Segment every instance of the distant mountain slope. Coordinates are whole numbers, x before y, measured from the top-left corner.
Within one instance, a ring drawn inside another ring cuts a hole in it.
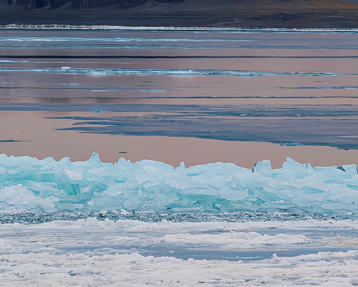
[[[59,24],[88,25],[101,24],[105,25],[152,26],[216,26],[221,27],[230,26],[243,27],[324,28],[358,28],[358,3],[354,2],[335,0],[17,0],[16,0],[0,0],[0,25],[13,23],[22,24]]]

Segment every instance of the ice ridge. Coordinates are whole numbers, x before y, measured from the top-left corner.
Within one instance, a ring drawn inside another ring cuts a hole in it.
[[[144,160],[133,163],[122,158],[114,164],[101,162],[98,155],[94,153],[89,160],[81,162],[71,162],[68,157],[56,162],[52,157],[40,160],[26,156],[18,157],[0,155],[0,211],[8,213],[27,212],[85,212],[118,211],[155,212],[163,214],[186,213],[229,213],[253,211],[266,212],[282,212],[298,214],[346,214],[357,213],[358,177],[356,165],[345,165],[341,167],[313,167],[309,164],[299,164],[288,157],[281,169],[272,169],[270,161],[257,162],[252,169],[241,168],[231,163],[214,163],[186,168],[183,163],[178,167],[155,161]]]
[[[17,68],[1,67],[0,72],[18,72],[41,73],[68,74],[81,74],[89,76],[96,76],[100,77],[118,75],[136,75],[140,76],[147,75],[184,76],[233,76],[248,77],[271,76],[304,76],[313,77],[311,76],[322,77],[347,76],[357,76],[357,73],[344,73],[322,72],[276,72],[260,71],[238,70],[227,70],[205,69],[113,69],[99,69],[75,68],[64,66],[60,68],[35,68],[31,69],[25,68]]]

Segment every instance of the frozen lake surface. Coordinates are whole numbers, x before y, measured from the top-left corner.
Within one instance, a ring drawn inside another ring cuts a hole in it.
[[[358,76],[357,31],[313,30],[298,31],[277,30],[137,29],[84,30],[72,29],[39,30],[23,29],[0,29],[0,121],[0,230],[0,286],[326,286],[358,286],[357,192],[358,124]]]
[[[257,161],[270,159],[274,167],[280,167],[287,156],[299,162],[322,166],[351,164],[357,159],[357,87],[358,42],[355,31],[283,31],[199,30],[193,31],[137,30],[0,30],[0,72],[1,152],[10,155],[26,155],[41,158],[51,156],[58,160],[68,155],[73,160],[86,160],[96,151],[104,162],[115,162],[121,156],[133,161],[144,159],[156,160],[177,166],[183,161],[187,166],[215,162],[231,162],[250,169]]]
[[[358,256],[356,232],[358,222],[353,220],[328,220],[245,222],[201,222],[193,223],[185,222],[177,223],[164,221],[155,223],[128,220],[110,221],[100,221],[93,218],[88,220],[62,221],[30,225],[16,224],[5,224],[0,227],[0,238],[1,286],[59,286],[64,285],[87,286],[109,286],[126,284],[132,286],[198,286],[282,286],[352,286],[358,283]]]

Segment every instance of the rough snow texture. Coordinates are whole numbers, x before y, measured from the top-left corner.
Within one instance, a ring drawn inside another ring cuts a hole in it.
[[[49,253],[41,254],[36,253],[13,255],[0,255],[0,261],[2,261],[2,270],[0,286],[136,286],[250,286],[329,286],[333,287],[358,285],[358,269],[357,252],[338,253],[324,252],[313,255],[299,256],[290,259],[275,257],[271,259],[257,262],[232,262],[196,260],[182,260],[171,257],[165,257],[155,258],[151,256],[146,257],[136,254],[127,255],[121,254],[98,256],[83,254],[59,255]]]
[[[68,211],[93,212],[118,210],[135,211],[152,211],[160,213],[215,213],[249,211],[273,212],[277,211],[301,214],[338,214],[357,213],[358,182],[357,165],[350,165],[339,167],[312,167],[308,164],[300,164],[288,158],[280,169],[272,169],[269,161],[258,162],[252,170],[239,167],[230,163],[214,163],[186,168],[183,164],[176,168],[160,162],[145,160],[134,163],[121,159],[115,164],[101,162],[96,153],[86,162],[70,162],[67,157],[58,162],[51,158],[40,160],[29,157],[14,157],[0,156],[0,210],[7,212],[36,211]]]
[[[99,221],[93,219],[65,222],[56,221],[48,223],[31,225],[15,224],[0,225],[0,286],[200,286],[353,286],[358,284],[358,261],[357,240],[354,236],[358,221],[345,220],[341,221],[321,221],[311,220],[296,222],[275,222],[227,223],[223,222],[195,223],[172,223],[168,222],[148,223],[127,220],[121,221]],[[244,256],[246,254],[260,254],[269,251],[266,258]],[[184,248],[190,251],[185,259],[182,255]],[[196,259],[197,254],[202,251],[205,258]],[[166,248],[167,253],[158,256],[158,252]],[[154,246],[161,246],[157,253]],[[244,251],[243,256],[234,256]],[[334,247],[338,247],[338,250],[329,251]]]

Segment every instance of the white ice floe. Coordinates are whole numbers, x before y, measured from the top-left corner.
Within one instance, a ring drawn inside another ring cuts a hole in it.
[[[0,224],[0,286],[188,286],[355,286],[358,278],[358,247],[352,236],[358,225],[358,220],[331,221],[305,220],[298,223],[274,221],[270,222],[219,222],[195,223],[185,222],[179,223],[165,222],[149,223],[128,220],[110,221],[99,221],[93,217],[86,220],[70,221],[58,221],[34,225],[14,224]],[[332,246],[339,247],[332,250]]]
[[[227,257],[224,253],[213,255],[209,251],[254,252],[266,252],[291,251],[291,255],[296,254],[325,250],[334,250],[338,248],[342,250],[358,250],[358,240],[356,232],[358,225],[358,221],[347,220],[333,221],[304,220],[297,222],[288,221],[252,222],[179,222],[175,223],[166,221],[151,223],[133,220],[99,221],[95,218],[73,221],[56,221],[32,225],[14,223],[0,225],[0,253],[10,249],[13,253],[21,253],[27,250],[35,252],[51,251],[59,254],[66,249],[77,250],[85,247],[98,253],[128,249],[127,251],[138,248],[145,248],[153,251],[153,247],[164,246],[168,249],[186,248],[195,248],[198,252],[202,248],[207,248],[206,258]]]
[[[183,260],[170,257],[162,257],[156,258],[152,256],[145,257],[138,254],[119,254],[98,256],[87,254],[77,254],[61,255],[50,253],[35,253],[11,255],[0,255],[1,268],[0,279],[0,286],[295,286],[329,286],[333,287],[357,285],[357,280],[358,261],[350,258],[351,252],[347,252],[348,257],[343,259],[335,259],[335,253],[319,253],[315,257],[297,256],[288,261],[284,258],[276,257],[266,260],[251,262],[239,262],[198,260]]]

